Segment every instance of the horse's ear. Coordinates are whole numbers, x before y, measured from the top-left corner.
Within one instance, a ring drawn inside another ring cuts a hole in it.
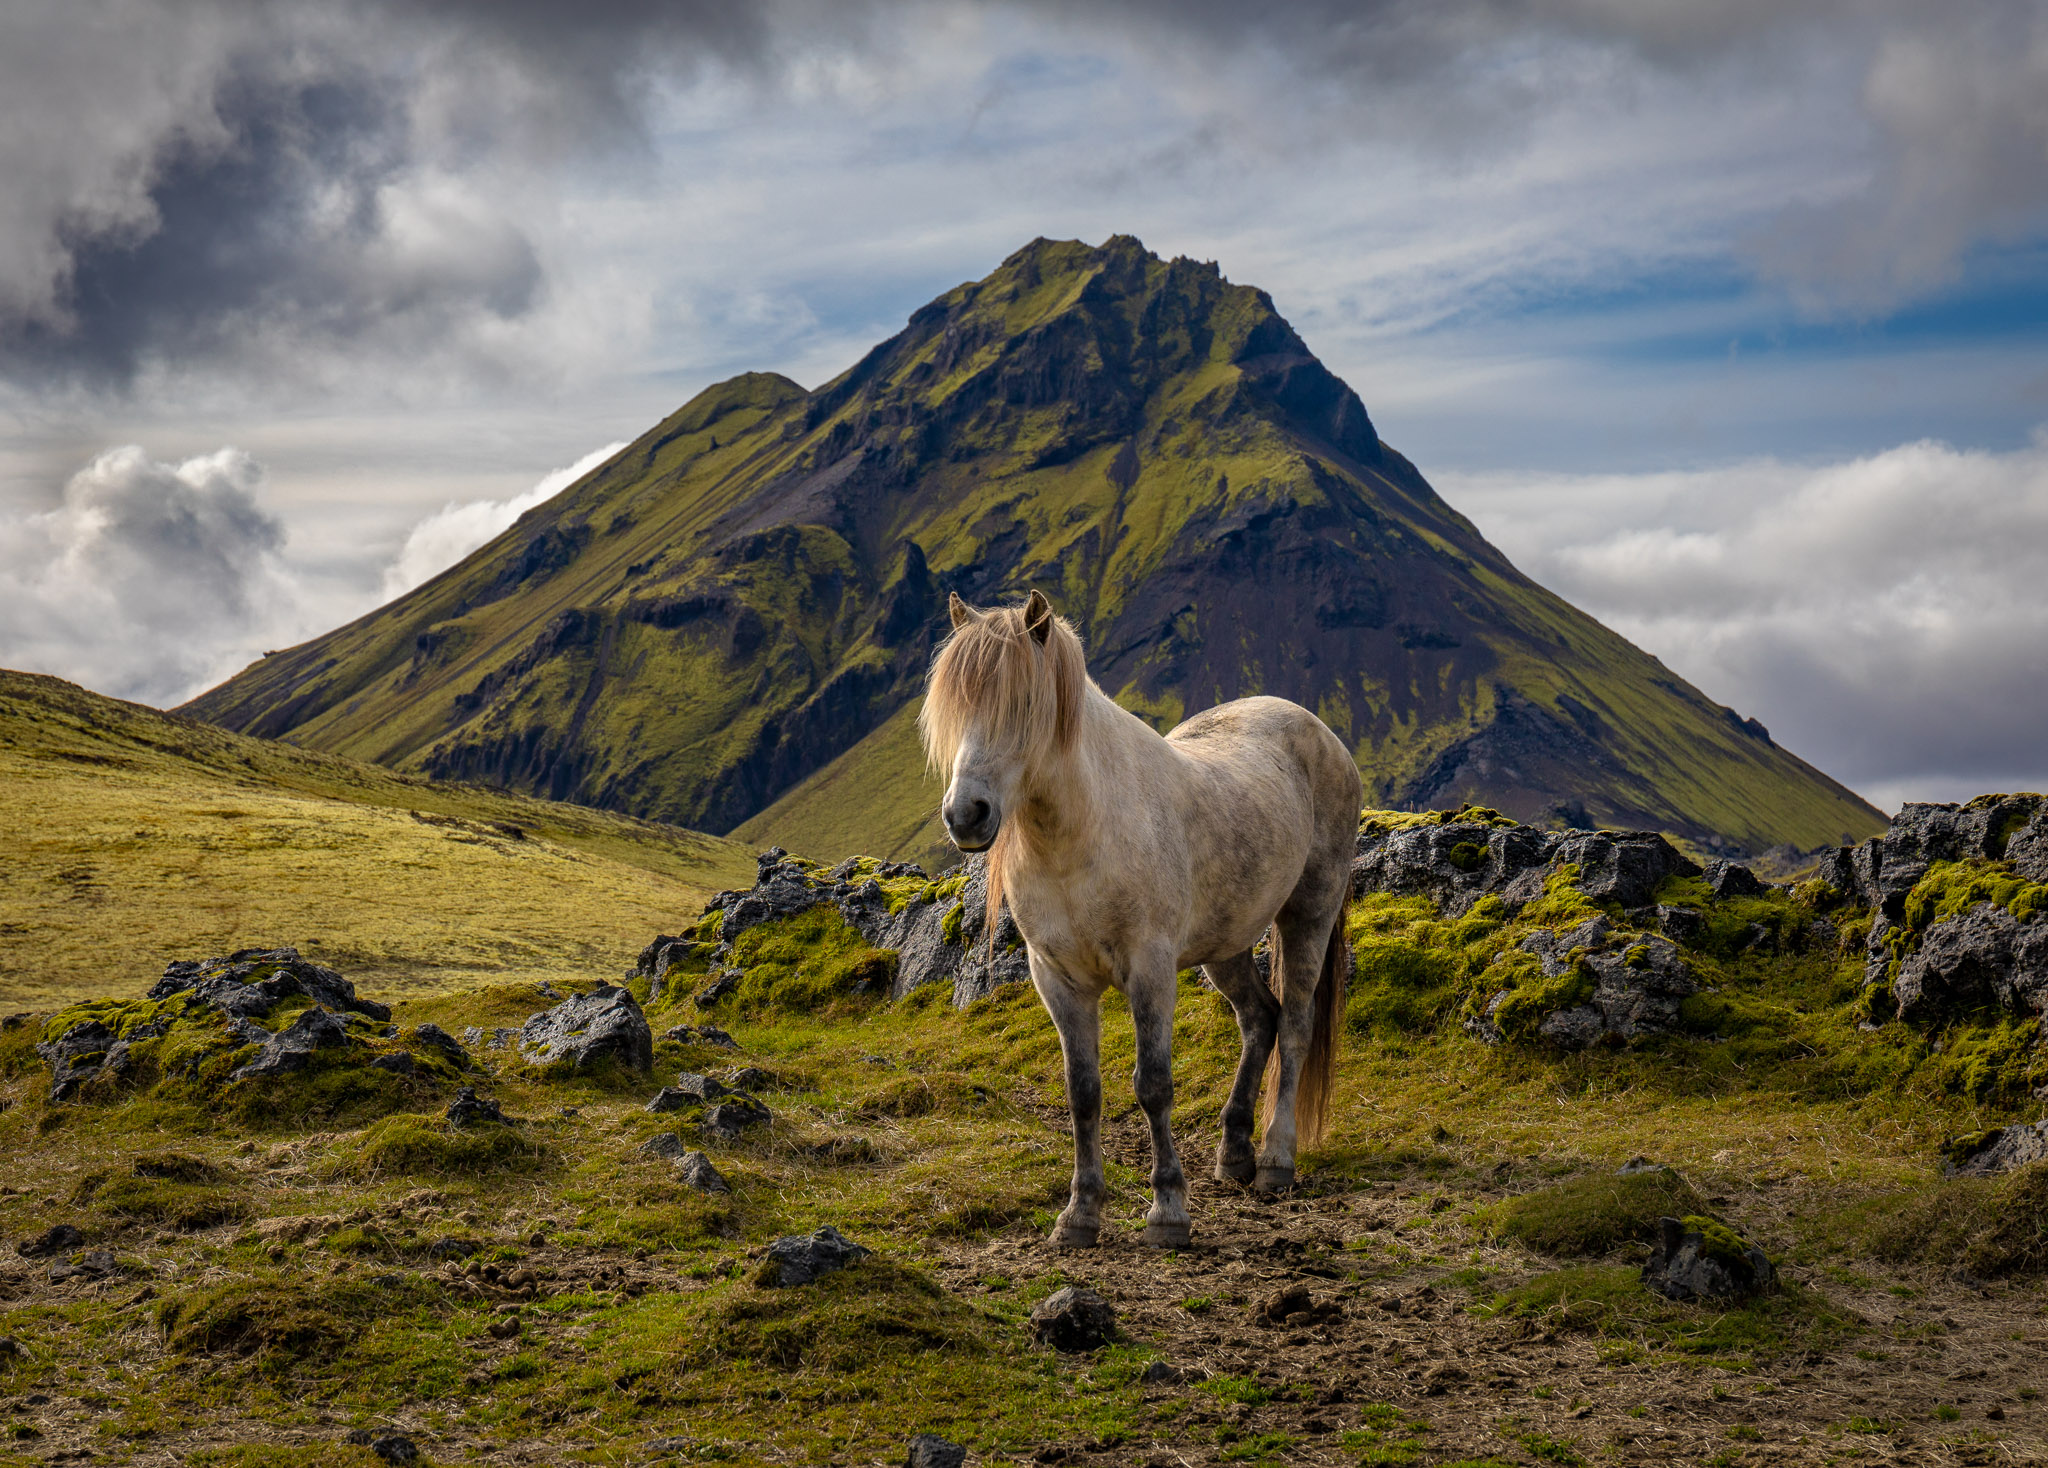
[[[1052,608],[1048,600],[1038,590],[1032,590],[1024,611],[1024,618],[1026,626],[1033,638],[1042,646],[1047,643],[1053,624]]]
[[[951,592],[949,596],[949,612],[952,628],[957,629],[975,618],[974,610],[958,596],[957,592]]]

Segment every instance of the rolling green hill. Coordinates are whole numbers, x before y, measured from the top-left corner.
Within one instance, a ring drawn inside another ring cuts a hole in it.
[[[1879,831],[1878,812],[1599,624],[1525,578],[1378,436],[1360,399],[1318,362],[1261,291],[1227,282],[1212,265],[1160,259],[1124,236],[1099,246],[1040,240],[915,313],[905,329],[814,393],[775,375],[747,374],[708,389],[618,455],[445,574],[349,626],[265,659],[186,707],[211,722],[436,777],[474,780],[833,856],[858,848],[904,855],[930,846],[933,792],[918,776],[909,719],[950,590],[983,604],[1042,588],[1083,629],[1094,674],[1119,700],[1164,728],[1214,702],[1267,691],[1314,707],[1354,750],[1374,806],[1420,808],[1478,801],[1526,819],[1656,828],[1709,844],[1814,846]]]
[[[523,795],[450,785],[233,733],[97,695],[51,677],[0,671],[0,821],[11,834],[0,874],[0,1009],[17,1010],[106,990],[108,954],[118,951],[129,975],[155,973],[171,958],[199,958],[244,947],[293,945],[388,992],[429,993],[507,978],[615,978],[651,933],[694,918],[711,891],[752,880],[747,850],[711,836]]]

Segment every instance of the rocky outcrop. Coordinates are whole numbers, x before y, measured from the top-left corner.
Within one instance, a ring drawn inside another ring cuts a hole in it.
[[[638,1004],[625,988],[601,985],[586,994],[575,996],[551,1009],[531,1016],[518,1035],[521,1056],[530,1066],[565,1066],[579,1071],[603,1063],[612,1063],[634,1074],[644,1074],[652,1068],[653,1035]]]
[[[305,1068],[316,1050],[344,1047],[351,1042],[346,1026],[338,1017],[319,1008],[303,1010],[286,1028],[261,1046],[256,1056],[231,1073],[231,1081],[280,1075]]]
[[[295,948],[262,949],[244,949],[226,956],[196,961],[172,961],[145,997],[156,1001],[190,993],[194,1002],[211,1006],[232,1017],[260,1018],[286,997],[305,996],[327,1010],[356,1012],[381,1022],[391,1018],[387,1006],[358,997],[352,984],[336,971],[303,959]]]
[[[1918,948],[1902,961],[1892,988],[1899,1018],[1911,1020],[1992,1004],[2020,1013],[2048,1015],[2048,921],[2021,922],[1989,901],[1926,928]]]
[[[1667,876],[1697,876],[1702,871],[1657,832],[1550,831],[1511,822],[1488,812],[1470,820],[1451,817],[1399,826],[1368,820],[1361,829],[1351,875],[1354,895],[1372,892],[1427,896],[1450,916],[1461,915],[1483,896],[1498,896],[1511,914],[1544,895],[1546,880],[1569,863],[1578,867],[1578,887],[1596,901],[1615,901],[1625,908],[1645,907]]]
[[[1544,982],[1503,987],[1483,1003],[1466,1027],[1491,1044],[1509,1039],[1539,1037],[1571,1051],[1597,1044],[1619,1045],[1679,1028],[1681,1002],[1699,988],[1676,946],[1662,937],[1620,931],[1602,914],[1567,930],[1540,929],[1523,938],[1518,950],[1536,957]]]
[[[971,855],[960,868],[935,883],[915,864],[847,862],[823,871],[774,847],[757,857],[757,880],[753,889],[719,893],[705,909],[719,914],[719,945],[664,934],[644,949],[635,972],[650,980],[650,1002],[666,989],[676,965],[697,956],[721,963],[729,955],[731,942],[753,927],[830,905],[870,946],[899,955],[889,997],[897,998],[931,983],[949,984],[955,1005],[965,1006],[1007,984],[1028,980],[1029,974],[1022,938],[1006,909],[1000,913],[991,943],[986,916],[986,859]],[[901,894],[901,878],[917,884],[907,898]],[[893,906],[884,879],[900,887]],[[723,974],[699,995],[709,995],[723,979]]]
[[[1643,1284],[1668,1298],[1683,1302],[1735,1300],[1750,1297],[1771,1287],[1775,1272],[1766,1254],[1718,1220],[1697,1216],[1680,1219],[1667,1217],[1659,1220],[1659,1238],[1650,1260],[1642,1267]]]
[[[852,1241],[830,1224],[809,1235],[780,1237],[770,1244],[755,1282],[764,1287],[796,1287],[808,1284],[821,1275],[839,1270],[869,1255],[873,1251]]]
[[[2031,1125],[2014,1125],[1977,1133],[1953,1140],[1943,1147],[1948,1156],[1947,1172],[1951,1175],[1972,1176],[1991,1176],[2031,1164],[2048,1162],[2048,1119]]]

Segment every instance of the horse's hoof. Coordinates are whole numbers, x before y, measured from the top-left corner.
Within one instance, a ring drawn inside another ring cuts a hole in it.
[[[1248,1183],[1253,1179],[1257,1170],[1255,1160],[1248,1156],[1241,1160],[1227,1161],[1219,1158],[1214,1167],[1212,1175],[1216,1180],[1240,1183]]]
[[[1275,1194],[1291,1191],[1295,1184],[1295,1170],[1293,1166],[1274,1166],[1262,1165],[1257,1167],[1253,1187],[1257,1192]]]
[[[1186,1222],[1149,1222],[1143,1231],[1142,1242],[1147,1246],[1160,1249],[1172,1250],[1186,1248],[1190,1238],[1190,1224]]]
[[[1089,1249],[1096,1248],[1098,1241],[1099,1225],[1076,1225],[1062,1224],[1055,1229],[1052,1240],[1054,1247],[1061,1251]]]

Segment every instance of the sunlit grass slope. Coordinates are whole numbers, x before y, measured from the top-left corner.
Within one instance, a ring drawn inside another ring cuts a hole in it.
[[[1042,588],[1083,631],[1093,672],[1111,694],[1163,728],[1219,701],[1268,692],[1312,706],[1353,749],[1375,805],[1418,810],[1475,800],[1530,821],[1584,820],[1730,842],[1753,851],[1786,841],[1808,848],[1879,831],[1877,811],[1601,625],[1526,578],[1383,442],[1356,395],[1317,361],[1263,292],[1120,236],[1099,246],[1040,240],[916,312],[905,330],[813,393],[770,373],[719,383],[455,568],[362,620],[260,662],[193,702],[188,711],[226,726],[444,778],[474,779],[710,830],[807,828],[818,854],[917,849],[926,812],[902,713],[919,694],[950,591],[987,603]]]
[[[108,989],[108,962],[118,954],[127,987],[136,972],[250,945],[292,945],[359,976],[378,991],[435,990],[474,983],[476,976],[615,976],[652,932],[694,915],[712,890],[749,881],[752,865],[744,848],[702,834],[508,793],[444,784],[235,734],[99,696],[52,678],[0,671],[0,823],[9,834],[0,872],[0,1007],[19,1010]]]

